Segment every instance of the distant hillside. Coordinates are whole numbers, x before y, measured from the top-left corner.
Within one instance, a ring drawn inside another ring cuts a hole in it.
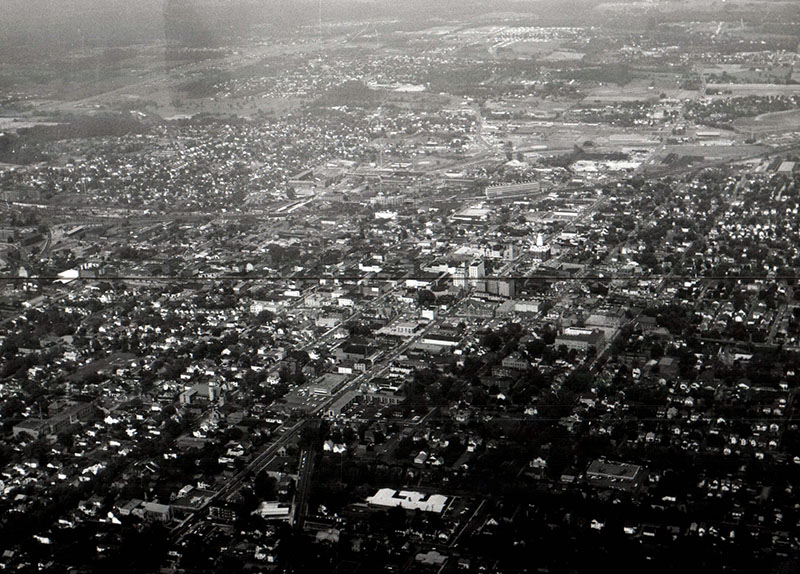
[[[24,54],[45,55],[49,52],[97,47],[122,46],[160,41],[192,48],[213,47],[239,37],[250,35],[256,29],[272,32],[287,33],[297,26],[317,18],[316,3],[309,0],[139,0],[132,2],[126,0],[4,0],[0,20],[0,60]]]
[[[560,0],[553,2],[534,0],[176,0],[23,0],[3,0],[0,21],[0,60],[23,53],[39,55],[55,50],[118,46],[162,40],[188,47],[213,47],[239,37],[245,37],[255,32],[289,34],[300,25],[316,22],[320,15],[325,20],[363,20],[373,18],[393,18],[418,24],[437,19],[480,15],[500,11],[534,12],[545,22],[585,19],[588,7],[597,5],[601,0]]]
[[[713,0],[665,0],[655,3],[597,0],[136,0],[3,0],[0,21],[0,62],[19,63],[20,58],[39,58],[50,53],[64,54],[76,49],[117,47],[161,41],[177,47],[212,48],[254,36],[292,35],[299,26],[315,23],[321,15],[324,21],[361,21],[373,19],[393,19],[400,26],[419,27],[468,18],[475,21],[489,15],[531,15],[536,25],[599,25],[603,19],[616,26],[642,25],[648,18],[654,21],[672,21],[688,14],[693,19],[720,18],[718,7]],[[786,15],[785,22],[798,12],[798,2],[776,1],[759,4],[766,13]],[[744,1],[724,13],[736,20],[753,12]]]

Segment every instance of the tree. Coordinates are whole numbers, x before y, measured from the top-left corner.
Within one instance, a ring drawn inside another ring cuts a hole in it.
[[[650,355],[651,359],[658,360],[664,356],[664,348],[658,341],[654,341],[650,349]]]
[[[256,323],[262,324],[271,322],[274,319],[275,315],[273,312],[267,309],[264,309],[256,315],[255,320]]]
[[[412,438],[408,436],[404,436],[400,441],[397,446],[394,453],[395,458],[399,460],[404,460],[409,458],[411,454],[415,447],[414,442]]]
[[[255,476],[254,485],[254,492],[257,499],[270,501],[275,499],[277,491],[276,492],[277,481],[263,470]]]
[[[400,507],[396,506],[391,508],[387,510],[387,521],[390,526],[396,530],[398,529],[402,529],[406,521],[406,511]]]
[[[74,435],[69,432],[60,432],[57,436],[58,443],[64,447],[69,450],[73,448],[74,442]]]
[[[546,345],[553,345],[557,337],[557,333],[550,325],[546,325],[542,333],[542,339]]]
[[[435,294],[431,291],[427,289],[420,289],[417,294],[417,302],[420,307],[425,307],[436,304],[436,298]]]
[[[480,344],[485,347],[489,350],[493,352],[499,351],[503,344],[503,340],[500,335],[493,331],[489,331],[481,337]]]

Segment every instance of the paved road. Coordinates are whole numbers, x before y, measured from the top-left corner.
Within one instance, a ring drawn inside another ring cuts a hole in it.
[[[233,477],[219,490],[212,496],[200,510],[207,508],[211,504],[220,500],[224,500],[239,489],[248,477],[257,474],[267,466],[276,455],[279,449],[287,444],[309,424],[310,420],[306,418],[284,431],[282,435],[265,450],[257,456],[241,471]],[[171,530],[170,535],[173,540],[179,543],[201,523],[206,514],[196,511]]]
[[[292,521],[293,526],[298,530],[302,529],[306,513],[306,509],[311,488],[314,465],[314,461],[315,453],[312,447],[304,450],[300,453],[300,460],[298,470],[299,478],[295,498]]]

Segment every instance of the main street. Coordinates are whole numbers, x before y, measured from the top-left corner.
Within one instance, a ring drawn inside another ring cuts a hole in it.
[[[385,374],[396,359],[451,315],[441,315],[438,320],[432,321],[411,338],[399,344],[385,355],[383,359],[366,372],[360,374],[347,383],[341,390],[324,401],[300,420],[284,430],[279,437],[248,463],[246,467],[237,473],[198,510],[185,519],[171,531],[171,538],[180,544],[187,535],[192,533],[203,520],[205,509],[215,502],[228,499],[232,495],[251,477],[255,476],[272,462],[281,448],[290,444],[303,429],[321,416],[325,416],[330,406],[346,393],[358,389],[362,383]],[[311,486],[311,477],[313,473],[313,452],[304,449],[300,454],[298,472],[301,478],[295,503],[293,522],[302,524],[304,509]],[[337,328],[325,332],[315,343],[320,343]],[[453,302],[451,314],[464,299]]]
[[[294,501],[293,513],[291,519],[292,525],[299,530],[302,529],[306,513],[306,509],[311,488],[314,465],[315,451],[313,445],[301,450],[297,474],[299,478]]]
[[[196,528],[201,521],[200,513],[215,502],[227,499],[239,489],[249,477],[254,476],[270,463],[280,448],[287,445],[309,423],[310,419],[303,419],[282,432],[280,437],[273,442],[262,452],[250,461],[247,466],[235,475],[221,488],[212,496],[206,502],[199,510],[186,518],[170,532],[172,539],[179,543]]]

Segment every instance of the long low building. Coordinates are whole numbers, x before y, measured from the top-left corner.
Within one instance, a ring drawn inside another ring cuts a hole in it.
[[[424,336],[420,342],[427,345],[442,347],[453,347],[458,346],[462,339],[460,335],[441,333],[432,333]]]
[[[335,401],[329,408],[327,414],[332,417],[338,416],[340,414],[351,405],[357,402],[362,394],[358,391],[348,391]]]
[[[258,508],[251,513],[253,515],[258,516],[266,520],[289,520],[291,513],[291,505],[286,504],[275,501],[262,501]]]
[[[498,199],[510,197],[524,196],[531,194],[537,194],[543,191],[542,181],[529,181],[527,182],[490,186],[486,188],[485,193],[487,199]]]
[[[349,391],[345,393],[330,406],[327,411],[327,415],[331,417],[336,417],[352,405],[358,403],[377,403],[381,405],[396,405],[404,401],[404,396],[398,390],[381,389],[374,392],[353,391]]]

